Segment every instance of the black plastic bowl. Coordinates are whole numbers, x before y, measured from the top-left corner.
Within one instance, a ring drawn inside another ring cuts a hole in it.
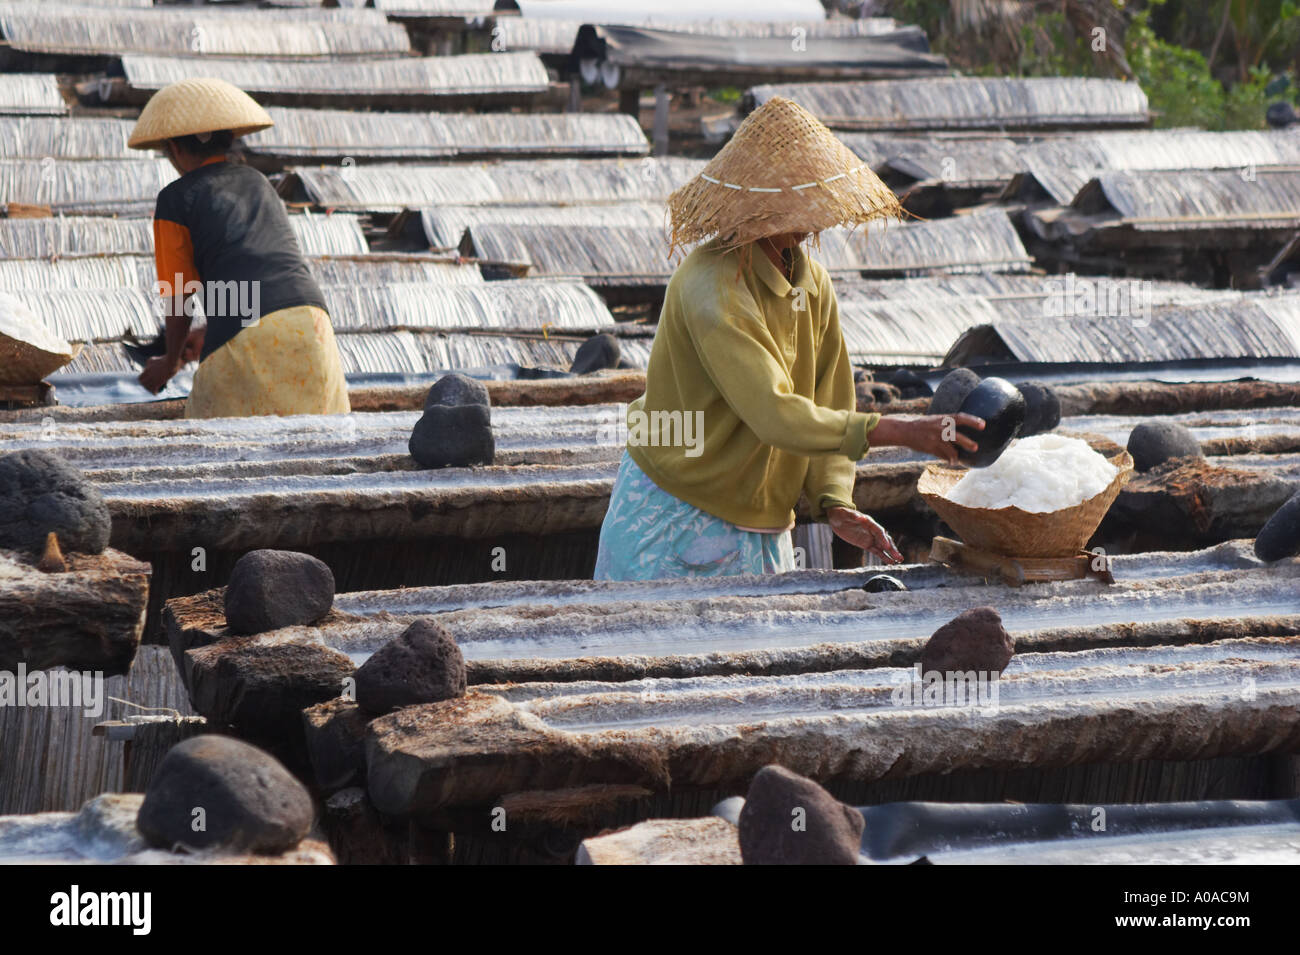
[[[1020,391],[1007,380],[996,377],[988,377],[972,390],[961,405],[960,411],[985,420],[985,429],[981,431],[959,426],[959,431],[978,443],[978,450],[974,453],[959,448],[959,461],[973,468],[982,468],[991,465],[1018,435],[1024,423],[1026,412],[1026,402]]]

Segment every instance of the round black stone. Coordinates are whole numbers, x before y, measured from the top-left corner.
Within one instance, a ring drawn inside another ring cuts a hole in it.
[[[959,448],[959,461],[975,468],[986,467],[993,463],[1019,434],[1025,418],[1025,400],[1019,389],[1004,379],[990,376],[969,393],[959,409],[959,413],[966,413],[985,420],[985,427],[982,432],[959,425],[958,430],[978,443],[978,451],[972,452]]]

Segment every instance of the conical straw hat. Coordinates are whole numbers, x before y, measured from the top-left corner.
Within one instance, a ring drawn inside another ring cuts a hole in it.
[[[128,147],[139,149],[160,149],[164,140],[199,133],[231,130],[237,137],[271,127],[273,123],[266,111],[246,93],[224,80],[209,78],[193,78],[170,84],[153,95],[144,108],[128,141]]]
[[[733,248],[763,237],[784,233],[815,233],[837,225],[857,225],[879,217],[901,218],[902,210],[896,195],[816,117],[790,99],[775,96],[747,117],[732,137],[698,176],[674,192],[669,199],[672,250],[716,235]]]

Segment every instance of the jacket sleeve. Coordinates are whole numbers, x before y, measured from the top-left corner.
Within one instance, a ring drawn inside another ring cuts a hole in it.
[[[715,281],[707,292],[696,285],[689,291],[700,292],[688,306],[692,316],[688,324],[702,365],[730,407],[765,445],[803,456],[830,455],[841,459],[851,472],[853,463],[866,453],[869,433],[879,418],[855,411],[852,377],[846,354],[833,362],[833,371],[826,383],[827,393],[838,396],[835,407],[823,406],[820,396],[816,403],[792,391],[791,381],[778,357],[780,348],[772,338],[756,302],[741,282]],[[837,322],[833,337],[840,339]]]
[[[823,275],[818,303],[826,312],[826,320],[818,350],[815,395],[817,405],[856,413],[856,394],[851,363],[840,326],[837,300],[829,278]],[[820,455],[811,457],[804,483],[804,492],[808,500],[813,520],[823,520],[829,507],[840,506],[855,509],[853,494],[857,461],[840,455]],[[880,419],[880,414],[866,414],[868,439]],[[866,456],[867,444],[859,457]]]

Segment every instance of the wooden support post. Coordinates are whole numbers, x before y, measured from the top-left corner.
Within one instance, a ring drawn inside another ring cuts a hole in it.
[[[634,87],[619,89],[619,112],[630,115],[639,120],[640,108],[640,99],[641,89]]]
[[[655,106],[653,132],[654,155],[659,156],[664,156],[668,155],[669,137],[669,117],[670,95],[665,84],[660,82],[655,89]]]
[[[582,111],[581,88],[581,78],[579,74],[573,73],[570,78],[568,100],[566,111],[570,113],[577,113]]]

